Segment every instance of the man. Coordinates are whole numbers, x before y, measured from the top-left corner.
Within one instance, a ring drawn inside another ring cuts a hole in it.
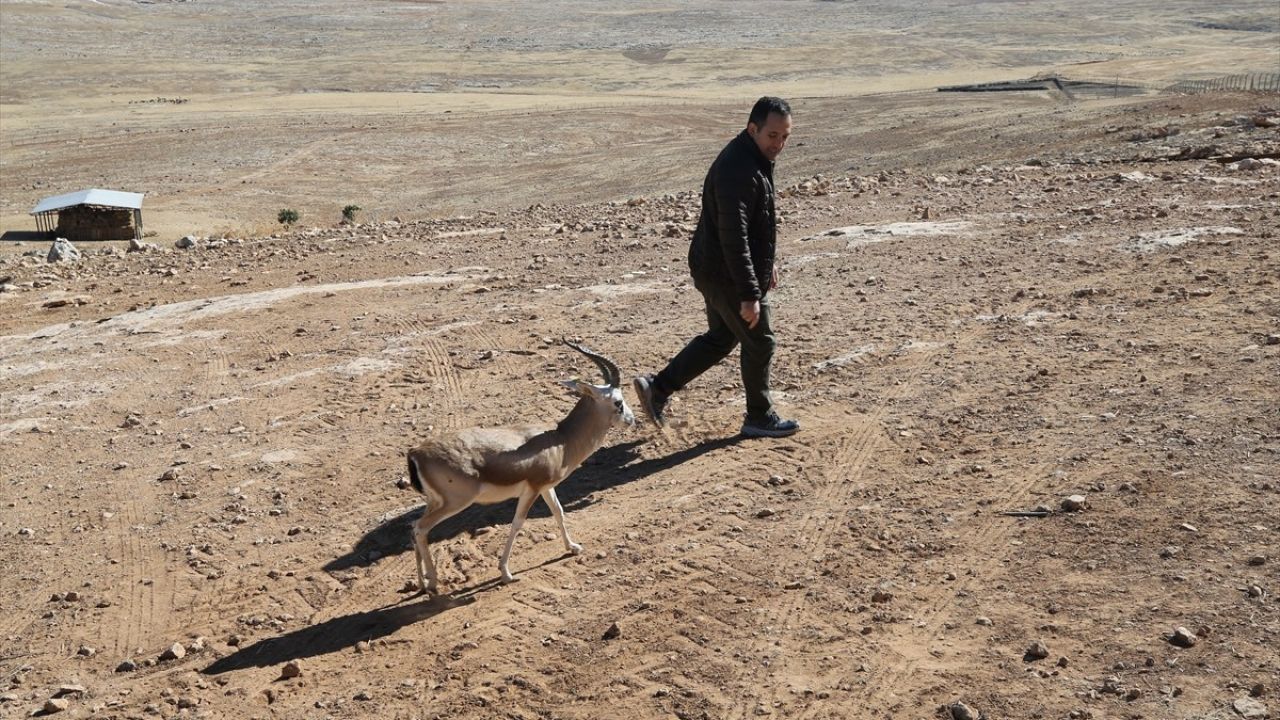
[[[748,437],[786,437],[800,430],[797,421],[779,418],[770,396],[770,366],[775,346],[767,294],[776,284],[776,216],[773,180],[773,163],[784,148],[792,128],[790,105],[779,97],[762,97],[754,104],[745,129],[722,149],[704,179],[701,215],[691,243],[688,259],[694,282],[705,302],[709,330],[689,342],[657,375],[642,375],[633,381],[643,410],[659,427],[664,424],[664,410],[670,396],[723,359],[737,346],[741,344],[741,371],[746,397],[746,417],[741,432]]]

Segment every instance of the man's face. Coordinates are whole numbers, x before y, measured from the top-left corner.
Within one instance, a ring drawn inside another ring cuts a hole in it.
[[[754,122],[749,122],[747,128],[748,134],[752,136],[763,155],[770,161],[775,161],[782,151],[791,133],[792,121],[790,116],[777,113],[769,113],[763,126],[757,126]]]

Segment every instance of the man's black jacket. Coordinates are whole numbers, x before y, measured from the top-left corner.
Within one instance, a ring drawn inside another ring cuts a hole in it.
[[[692,240],[689,255],[691,273],[698,288],[717,289],[731,293],[740,300],[761,299],[769,289],[776,254],[776,217],[773,182],[773,164],[761,153],[754,139],[744,130],[725,146],[711,166],[704,181],[700,219]]]

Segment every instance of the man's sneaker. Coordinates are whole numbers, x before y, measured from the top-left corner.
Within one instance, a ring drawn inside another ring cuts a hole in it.
[[[797,433],[800,428],[798,422],[794,420],[783,420],[775,413],[771,413],[764,421],[757,421],[747,420],[742,427],[741,434],[746,437],[786,437]]]
[[[667,401],[667,397],[661,394],[654,386],[654,375],[644,375],[634,378],[633,387],[639,399],[641,407],[654,423],[660,427],[664,426],[665,422],[663,414]]]

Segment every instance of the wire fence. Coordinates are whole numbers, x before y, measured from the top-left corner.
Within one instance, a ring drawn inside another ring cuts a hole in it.
[[[1170,93],[1191,94],[1226,91],[1238,91],[1272,93],[1280,93],[1280,73],[1249,73],[1223,76],[1204,80],[1185,80],[1165,87],[1162,91]]]

